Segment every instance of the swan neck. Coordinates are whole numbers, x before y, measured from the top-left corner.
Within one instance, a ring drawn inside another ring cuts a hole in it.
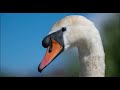
[[[80,77],[104,77],[105,75],[105,68],[104,55],[104,51],[102,45],[102,43],[99,43],[99,46],[96,42],[96,44],[94,43],[93,42],[89,48],[85,47],[85,48],[78,47],[79,56],[80,62]]]

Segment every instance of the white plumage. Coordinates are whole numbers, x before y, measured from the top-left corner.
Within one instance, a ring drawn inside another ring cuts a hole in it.
[[[93,22],[92,22],[86,18],[82,16],[78,15],[70,15],[72,16],[67,16],[62,19],[55,24],[52,28],[52,30],[48,33],[50,34],[57,31],[58,30],[63,27],[66,27],[67,30],[65,31],[63,35],[65,47],[65,50],[69,50],[68,49],[73,47],[77,47],[79,52],[80,66],[80,76],[85,77],[104,77],[105,75],[105,55],[101,39],[99,32],[96,28]]]

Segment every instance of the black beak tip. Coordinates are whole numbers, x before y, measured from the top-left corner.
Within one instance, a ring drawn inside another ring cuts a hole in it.
[[[42,69],[39,68],[39,67],[38,65],[38,70],[41,74],[42,70]]]

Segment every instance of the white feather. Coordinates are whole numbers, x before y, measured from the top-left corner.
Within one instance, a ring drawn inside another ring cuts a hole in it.
[[[79,52],[80,64],[80,76],[95,77],[101,77],[105,76],[105,55],[101,39],[99,32],[95,26],[91,21],[86,18],[82,16],[76,15],[71,15],[73,16],[68,16],[62,19],[55,24],[52,28],[52,31],[48,34],[50,34],[59,30],[63,27],[67,27],[67,30],[65,31],[63,36],[64,40],[65,50],[66,50],[73,47],[77,47]]]

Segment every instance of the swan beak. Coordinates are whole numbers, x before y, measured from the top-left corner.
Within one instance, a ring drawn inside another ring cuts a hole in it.
[[[45,55],[42,61],[39,65],[38,68],[39,73],[40,72],[48,65],[62,52],[63,48],[64,47],[60,45],[57,41],[52,38],[52,49],[53,50],[49,51],[50,50],[50,46],[48,47]]]

